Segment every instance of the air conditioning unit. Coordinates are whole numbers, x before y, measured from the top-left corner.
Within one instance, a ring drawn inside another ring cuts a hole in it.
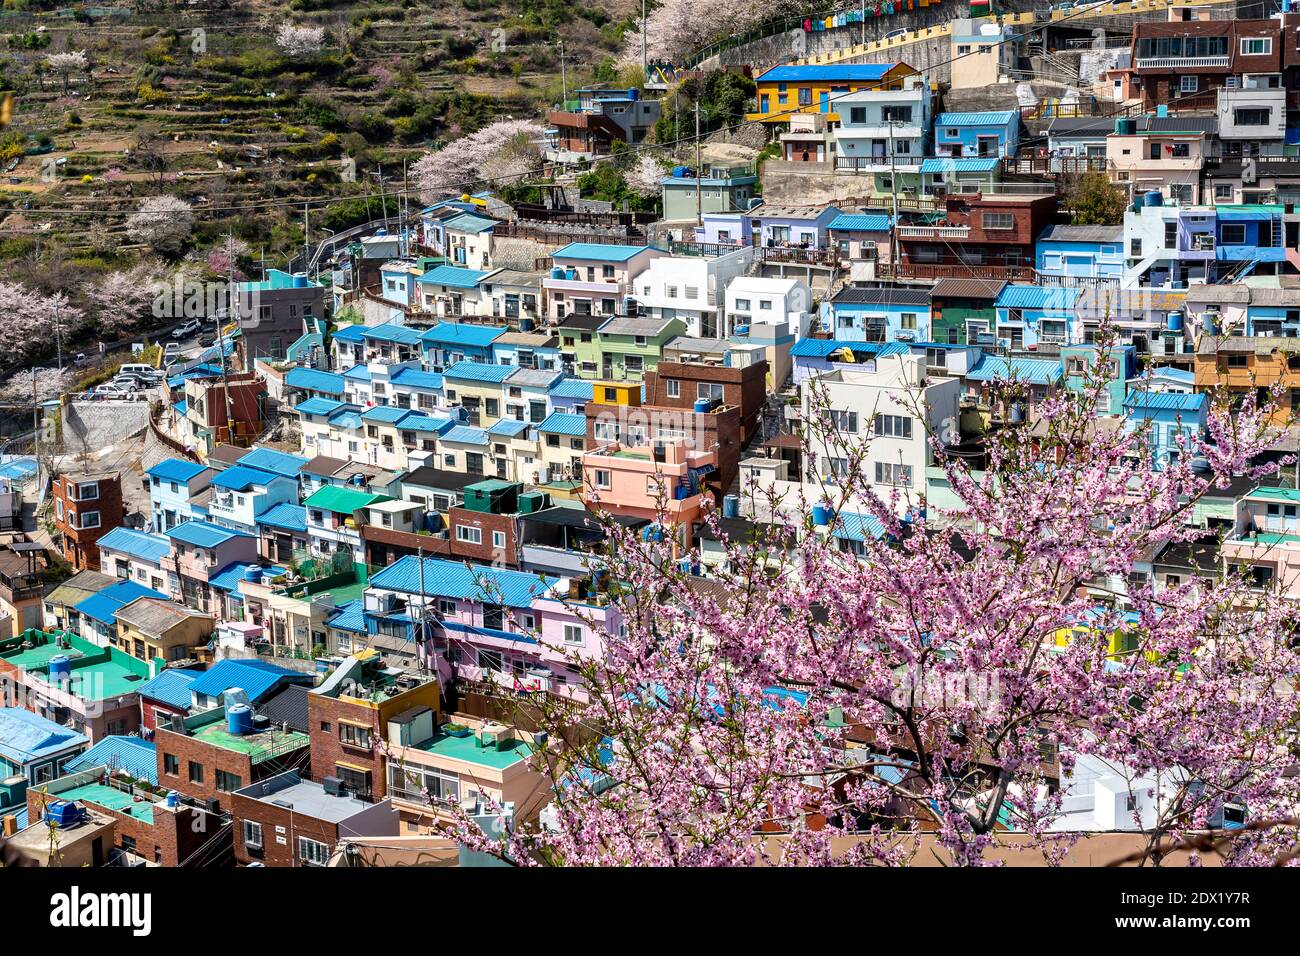
[[[346,793],[346,788],[343,782],[339,777],[327,776],[322,781],[324,792],[332,796],[344,796]]]

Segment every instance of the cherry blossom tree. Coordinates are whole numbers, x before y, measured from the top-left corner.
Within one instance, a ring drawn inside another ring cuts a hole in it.
[[[751,0],[665,0],[649,13],[645,22],[646,48],[649,59],[673,63],[684,63],[690,54],[721,36],[742,33],[766,19],[787,12],[789,5],[764,3]],[[634,27],[627,31],[620,62],[626,66],[640,65],[642,45],[639,18]]]
[[[84,51],[67,51],[47,54],[45,58],[45,63],[47,67],[62,76],[64,94],[68,92],[69,75],[75,72],[86,72],[89,68],[89,61]]]
[[[145,199],[137,212],[128,217],[127,226],[130,233],[151,245],[158,253],[171,254],[179,251],[190,234],[194,219],[192,207],[185,201],[169,195],[159,195]]]
[[[649,152],[644,152],[628,167],[623,176],[629,189],[639,195],[646,197],[655,197],[660,195],[662,187],[661,182],[666,171],[658,158]]]
[[[125,270],[113,272],[88,282],[82,290],[101,331],[109,335],[131,331],[148,313],[151,305],[157,296],[159,283],[163,281],[165,273],[161,262],[151,259],[142,261]]]
[[[540,142],[544,131],[539,123],[521,120],[500,120],[476,132],[457,139],[441,149],[423,156],[411,168],[423,202],[433,202],[451,192],[460,192],[471,188],[477,180],[492,180],[498,185],[511,185],[541,167]]]
[[[277,46],[290,57],[299,58],[310,56],[318,53],[323,49],[325,29],[317,27],[300,27],[286,21],[280,25],[275,38]]]
[[[631,531],[603,514],[607,592],[624,610],[625,632],[605,635],[601,660],[556,646],[586,685],[585,695],[534,695],[528,710],[539,729],[532,759],[554,789],[544,823],[524,820],[505,837],[491,838],[464,816],[450,832],[471,846],[518,864],[600,865],[907,864],[925,843],[956,865],[984,864],[1002,829],[1017,830],[1045,862],[1059,859],[1077,837],[1054,831],[1062,817],[1063,781],[1084,754],[1124,768],[1133,780],[1155,777],[1156,818],[1142,862],[1158,863],[1169,846],[1196,847],[1208,831],[1228,864],[1266,863],[1291,848],[1300,782],[1284,771],[1294,760],[1296,607],[1234,573],[1158,588],[1134,574],[1154,551],[1205,534],[1188,522],[1197,499],[1236,476],[1267,477],[1278,465],[1262,464],[1268,413],[1249,396],[1236,411],[1216,399],[1205,440],[1181,440],[1178,460],[1155,468],[1146,431],[1100,427],[1095,412],[1105,373],[1091,373],[1083,393],[1063,392],[1040,402],[1034,427],[1007,427],[987,436],[987,467],[977,471],[934,436],[928,446],[958,505],[939,509],[900,489],[883,495],[864,469],[869,439],[841,432],[823,393],[805,424],[809,443],[847,462],[836,485],[804,484],[794,500],[759,485],[743,490],[750,509],[764,518],[744,540],[728,539],[714,512],[707,519],[727,556],[706,587],[686,571],[701,555],[670,532],[665,501],[658,534]],[[1230,803],[1246,805],[1249,824],[1235,835],[1211,827]],[[1023,398],[1023,385],[996,384],[1002,397]],[[862,541],[847,551],[830,531]]]
[[[66,294],[60,292],[50,295],[29,288],[19,283],[0,281],[0,353],[11,359],[15,356],[24,358],[54,350],[56,334],[66,336],[84,322],[84,312],[71,305]]]

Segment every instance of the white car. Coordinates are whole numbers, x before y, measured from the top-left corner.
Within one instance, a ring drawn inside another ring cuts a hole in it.
[[[164,363],[169,364],[180,356],[182,350],[179,342],[170,342],[165,346],[163,355]]]
[[[133,396],[134,391],[116,383],[112,382],[95,387],[92,393],[96,398],[113,399],[128,399]]]
[[[171,334],[174,339],[181,339],[196,334],[200,328],[200,323],[198,319],[193,319],[184,323],[173,330]]]

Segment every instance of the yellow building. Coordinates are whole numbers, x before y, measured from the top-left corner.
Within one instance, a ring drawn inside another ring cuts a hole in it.
[[[206,645],[211,638],[215,624],[214,618],[174,602],[157,598],[141,597],[120,608],[115,614],[118,627],[117,644],[124,651],[141,660],[161,659],[165,661],[179,660],[192,656],[192,649]]]
[[[786,123],[794,113],[823,114],[828,122],[835,123],[841,119],[835,109],[836,98],[845,94],[862,91],[902,90],[904,78],[917,74],[916,70],[904,63],[884,64],[837,63],[818,65],[789,65],[774,67],[756,79],[757,112],[747,114],[746,120],[770,123]]]

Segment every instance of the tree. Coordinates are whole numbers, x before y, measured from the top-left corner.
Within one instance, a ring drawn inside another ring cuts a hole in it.
[[[190,234],[193,224],[193,210],[189,203],[168,194],[146,198],[137,212],[128,217],[127,228],[134,235],[139,237],[161,254],[174,254],[180,251]]]
[[[1118,185],[1111,182],[1104,172],[1089,171],[1082,174],[1075,183],[1069,198],[1069,205],[1073,212],[1072,222],[1077,225],[1122,225],[1127,200],[1125,193]]]
[[[300,27],[285,21],[277,31],[275,40],[278,47],[289,56],[295,58],[307,57],[319,53],[323,47],[325,33],[324,28]]]
[[[54,350],[56,330],[65,336],[83,321],[84,315],[81,310],[71,306],[65,293],[46,294],[15,282],[0,281],[0,354],[4,355],[6,365],[12,364],[14,358],[24,359]]]
[[[544,131],[539,123],[521,120],[501,120],[454,141],[440,150],[426,154],[410,168],[421,193],[422,202],[432,202],[451,192],[469,191],[481,180],[491,180],[496,186],[509,184],[539,170],[541,165],[540,142]]]
[[[794,7],[790,4],[782,3],[772,4],[749,0],[665,0],[648,14],[645,26],[647,55],[653,60],[677,64],[685,63],[690,54],[719,36],[740,34],[768,18],[781,15]],[[639,66],[641,62],[641,25],[639,20],[624,35],[624,45],[620,62],[624,66]]]
[[[147,314],[158,293],[158,287],[164,276],[163,264],[155,260],[144,260],[125,270],[112,272],[88,282],[82,290],[102,333],[107,334],[121,334],[134,329]]]
[[[624,178],[629,190],[645,199],[654,199],[660,197],[662,188],[661,183],[665,169],[657,157],[648,152],[642,152],[625,173]]]
[[[69,51],[47,54],[44,61],[48,67],[62,76],[64,93],[68,93],[68,79],[70,74],[74,72],[86,72],[89,68],[89,61],[84,51]]]
[[[1073,838],[1051,831],[1062,815],[1061,777],[1084,755],[1159,779],[1148,862],[1160,862],[1159,846],[1207,829],[1228,804],[1244,803],[1251,824],[1225,843],[1226,863],[1264,863],[1294,844],[1293,834],[1271,822],[1292,815],[1300,785],[1286,770],[1293,762],[1296,607],[1234,574],[1157,588],[1133,576],[1150,554],[1202,534],[1185,520],[1200,495],[1238,475],[1265,477],[1276,465],[1256,465],[1269,412],[1248,396],[1237,415],[1216,400],[1205,441],[1184,443],[1179,460],[1154,469],[1146,431],[1098,428],[1095,411],[1106,373],[1092,373],[1081,395],[1066,391],[1041,402],[1036,427],[1007,427],[987,436],[988,468],[978,473],[933,437],[929,446],[960,506],[936,509],[902,488],[882,494],[866,472],[868,439],[841,430],[823,392],[808,404],[808,454],[822,446],[840,461],[838,486],[807,484],[795,498],[755,486],[743,492],[760,520],[745,541],[727,538],[713,513],[707,520],[727,551],[707,589],[682,570],[700,557],[671,532],[664,501],[657,535],[601,517],[608,539],[603,587],[568,606],[602,638],[600,652],[544,645],[583,679],[583,693],[530,695],[536,765],[553,785],[547,826],[524,824],[497,840],[463,817],[452,833],[473,847],[519,864],[610,865],[751,865],[757,862],[906,864],[927,840],[951,863],[982,864],[1002,827],[1021,832],[1028,850],[1056,860]],[[622,625],[603,630],[589,608],[617,606]],[[839,537],[858,539],[856,553],[819,528],[829,517]],[[1023,398],[1024,386],[1004,381],[994,386],[1002,397]]]
[[[162,186],[168,163],[166,148],[167,140],[157,123],[147,122],[139,124],[136,131],[136,142],[129,155],[129,161],[133,165],[156,174],[158,185]]]

